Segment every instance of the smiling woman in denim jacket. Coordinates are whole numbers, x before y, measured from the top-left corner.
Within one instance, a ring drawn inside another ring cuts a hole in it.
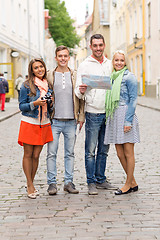
[[[22,85],[20,92],[19,107],[22,113],[22,117],[20,127],[18,142],[24,148],[23,163],[23,169],[26,176],[27,182],[27,192],[29,198],[35,199],[39,192],[35,188],[33,183],[36,172],[38,167],[39,159],[40,154],[44,144],[53,140],[52,132],[50,124],[49,115],[47,108],[47,103],[45,99],[43,100],[46,94],[53,93],[46,78],[46,68],[45,64],[42,59],[32,59],[29,64],[28,71],[28,79]]]
[[[134,177],[135,160],[134,153],[134,143],[140,142],[139,133],[139,126],[137,116],[135,115],[135,111],[137,100],[137,82],[136,78],[133,73],[129,71],[126,65],[126,58],[125,53],[121,50],[117,50],[113,56],[112,65],[113,63],[113,71],[111,75],[112,90],[107,90],[106,97],[106,119],[107,117],[106,126],[105,138],[104,143],[107,144],[114,143],[116,148],[117,154],[123,168],[126,173],[127,177],[126,181],[123,187],[115,192],[115,195],[127,194],[138,190],[138,186]]]

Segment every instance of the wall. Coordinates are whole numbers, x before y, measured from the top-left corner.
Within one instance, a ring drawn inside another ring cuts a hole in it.
[[[11,90],[12,92],[12,96],[16,95],[15,94],[14,87],[14,82],[16,78],[18,73],[20,73],[24,75],[27,74],[28,68],[28,63],[31,58],[38,57],[44,57],[44,17],[43,13],[44,9],[44,0],[22,0],[24,1],[18,0],[0,0],[0,51],[1,55],[0,59],[0,63],[13,63],[13,85]],[[11,57],[11,53],[15,50],[19,54],[17,58]],[[5,65],[2,69],[2,72],[5,68]],[[10,77],[11,76],[7,76],[9,81]]]

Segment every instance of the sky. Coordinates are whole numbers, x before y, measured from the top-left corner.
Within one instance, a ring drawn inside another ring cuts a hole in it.
[[[65,4],[66,7],[69,14],[72,19],[75,19],[76,17],[78,25],[80,25],[84,23],[85,22],[86,8],[87,3],[88,5],[89,15],[91,15],[93,10],[93,4],[94,0],[64,0]]]

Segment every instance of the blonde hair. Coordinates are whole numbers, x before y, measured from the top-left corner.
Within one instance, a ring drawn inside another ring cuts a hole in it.
[[[124,55],[125,59],[125,63],[129,71],[130,71],[130,66],[128,58],[126,54],[123,50],[116,50],[113,55],[112,60],[112,64],[113,66],[113,61],[116,53],[117,54],[118,53]],[[114,71],[114,68],[113,69]]]

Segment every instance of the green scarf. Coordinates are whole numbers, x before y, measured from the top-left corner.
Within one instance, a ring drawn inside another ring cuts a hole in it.
[[[122,70],[118,71],[114,70],[112,73],[110,78],[111,78],[112,89],[111,90],[107,90],[106,95],[105,105],[106,111],[106,120],[109,116],[113,117],[113,114],[115,110],[118,106],[120,97],[120,92],[121,84],[123,76],[124,73],[127,68],[126,65]]]

